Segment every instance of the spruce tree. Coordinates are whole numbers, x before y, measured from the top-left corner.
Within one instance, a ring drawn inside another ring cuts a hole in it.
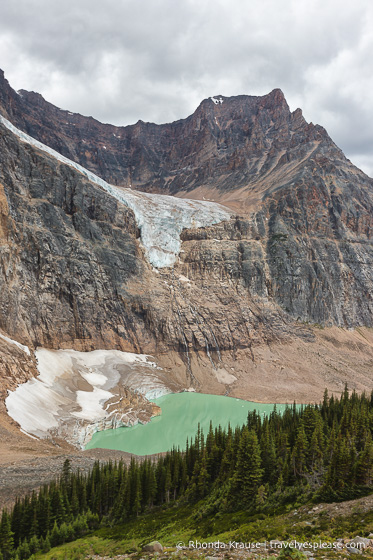
[[[264,472],[263,473],[263,482],[273,482],[276,477],[277,466],[276,451],[274,440],[269,430],[269,424],[267,420],[263,427],[262,437],[260,441],[261,453],[261,458]]]
[[[46,553],[50,551],[51,547],[50,539],[48,533],[45,538],[45,539],[42,540],[41,545],[41,549],[43,553]]]
[[[69,459],[66,459],[64,462],[62,470],[62,482],[64,486],[68,487],[70,481],[71,471],[71,463]]]
[[[11,556],[13,549],[14,544],[13,533],[11,529],[11,522],[10,517],[6,510],[3,510],[0,526],[0,551],[2,552],[4,560],[7,560]]]
[[[157,490],[157,483],[155,474],[155,470],[153,465],[150,465],[147,470],[146,488],[147,498],[147,503],[148,507],[153,507],[155,496],[156,498]]]
[[[209,485],[209,481],[210,477],[207,468],[207,452],[206,448],[204,448],[201,460],[199,464],[198,470],[197,485],[197,495],[198,499],[202,498],[208,493]]]
[[[261,466],[260,448],[256,434],[254,430],[250,430],[245,426],[242,431],[241,437],[239,442],[237,460],[232,480],[230,494],[237,505],[246,507],[252,505],[262,480],[263,470]]]
[[[55,521],[51,532],[50,539],[51,546],[54,547],[60,544],[61,540],[60,531],[56,521]]]
[[[291,460],[293,471],[295,477],[301,477],[306,471],[306,460],[308,448],[308,444],[307,439],[304,428],[303,423],[301,423],[298,428],[294,447],[292,453]]]
[[[141,508],[141,485],[140,474],[138,469],[137,466],[132,479],[133,485],[133,495],[132,512],[137,516],[139,515]]]
[[[24,540],[19,546],[17,550],[20,560],[25,560],[29,558],[31,554],[29,546],[27,540]]]
[[[373,444],[371,440],[366,443],[365,449],[361,452],[357,461],[356,470],[356,478],[357,484],[367,486],[372,486],[373,482]]]
[[[40,544],[39,540],[35,534],[34,534],[30,540],[29,543],[30,552],[31,554],[35,554],[40,548]]]

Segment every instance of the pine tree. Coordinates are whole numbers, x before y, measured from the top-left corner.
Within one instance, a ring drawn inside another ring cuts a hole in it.
[[[207,452],[206,447],[203,451],[201,460],[199,464],[198,470],[197,485],[197,491],[199,499],[204,497],[208,492],[209,486],[209,481],[210,477],[207,468]]]
[[[2,552],[4,560],[7,560],[11,556],[13,549],[14,544],[13,533],[11,529],[11,522],[10,517],[6,510],[3,510],[0,526],[0,551]]]
[[[66,514],[63,497],[60,490],[57,487],[53,489],[51,497],[51,503],[50,507],[51,513],[51,518],[52,522],[57,522],[58,525],[60,525],[64,522]]]
[[[11,529],[13,533],[14,537],[14,547],[18,547],[20,540],[21,533],[22,529],[22,506],[20,501],[17,497],[12,513],[11,518]]]
[[[257,492],[256,499],[256,504],[260,507],[262,507],[266,501],[267,499],[267,490],[265,485],[260,485]]]
[[[358,485],[372,486],[373,482],[373,444],[371,440],[366,443],[365,449],[361,452],[357,461],[356,470],[356,480]]]
[[[87,489],[86,484],[82,482],[81,484],[81,488],[79,494],[80,507],[80,511],[83,512],[87,511],[88,506],[87,503]]]
[[[141,485],[140,474],[138,469],[136,465],[136,469],[134,473],[132,481],[133,483],[133,488],[134,490],[133,495],[132,512],[138,516],[141,509]]]
[[[73,525],[73,529],[75,537],[77,538],[81,537],[87,533],[89,529],[88,526],[87,519],[85,515],[80,515],[74,520]]]
[[[19,546],[17,550],[17,552],[20,558],[20,560],[25,560],[29,558],[31,554],[29,546],[27,541],[25,539]]]
[[[70,500],[71,506],[71,512],[74,519],[78,514],[80,509],[77,488],[77,482],[75,476],[72,481],[72,487],[71,502]]]
[[[242,431],[238,449],[237,461],[231,485],[230,495],[239,505],[244,507],[252,505],[262,479],[263,470],[261,467],[260,449],[257,436],[253,430],[250,430],[245,426]]]
[[[171,472],[169,464],[167,464],[165,474],[164,491],[165,495],[166,503],[169,503],[170,499],[171,479]]]
[[[221,463],[219,471],[219,480],[222,481],[232,476],[235,462],[234,457],[233,445],[232,438],[232,431],[229,425],[228,429],[226,442],[224,451],[222,456]]]
[[[60,544],[61,540],[60,530],[59,529],[56,521],[55,520],[54,524],[50,537],[50,542],[52,547],[54,547]]]
[[[40,544],[39,540],[35,534],[34,534],[30,540],[29,543],[30,552],[31,554],[35,554],[39,549],[40,548]]]
[[[261,453],[261,460],[264,470],[263,474],[263,478],[264,482],[271,482],[275,481],[277,468],[276,451],[274,440],[269,430],[269,425],[268,421],[266,421],[263,428],[262,436],[260,441]]]
[[[45,539],[42,540],[41,545],[41,549],[43,553],[46,553],[50,551],[51,547],[50,539],[48,533],[45,538]]]
[[[152,464],[148,467],[147,474],[146,488],[147,494],[147,504],[149,507],[153,507],[155,496],[156,498],[157,490],[157,483],[155,474],[155,470]]]
[[[67,525],[68,524],[64,523],[60,526],[59,530],[60,538],[60,542],[63,544],[68,541],[69,534],[68,532]]]
[[[38,520],[38,527],[40,535],[45,536],[51,528],[51,515],[50,496],[45,492],[39,495]]]
[[[67,458],[64,462],[62,470],[62,482],[66,487],[69,485],[71,473],[71,463],[69,459]]]
[[[291,460],[293,471],[295,477],[299,477],[303,475],[306,471],[306,460],[308,445],[307,438],[304,429],[303,423],[301,423],[297,431],[297,435],[294,447],[292,453]]]

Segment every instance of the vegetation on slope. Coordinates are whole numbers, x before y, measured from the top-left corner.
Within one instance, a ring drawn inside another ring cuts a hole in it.
[[[3,511],[0,526],[0,547],[4,560],[15,557],[24,560],[37,551],[47,552],[51,547],[79,538],[101,526],[126,525],[141,528],[140,518],[149,520],[154,512],[188,517],[189,528],[204,528],[205,534],[220,533],[219,519],[234,518],[234,512],[239,512],[254,523],[259,523],[261,518],[281,514],[287,507],[313,501],[344,500],[372,493],[373,469],[373,396],[349,394],[346,388],[339,400],[326,394],[322,403],[318,406],[290,407],[280,416],[275,410],[269,417],[261,417],[255,412],[249,413],[246,425],[233,429],[211,428],[206,436],[200,429],[184,453],[175,449],[154,461],[147,459],[139,463],[134,460],[127,466],[121,462],[102,464],[96,463],[89,474],[72,473],[67,460],[59,480],[43,487],[39,492],[18,500],[10,512]],[[274,534],[269,538],[279,538]]]

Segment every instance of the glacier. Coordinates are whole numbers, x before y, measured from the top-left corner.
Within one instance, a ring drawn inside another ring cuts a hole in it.
[[[5,403],[9,416],[19,424],[23,433],[36,438],[62,437],[74,445],[82,448],[95,431],[134,424],[140,421],[136,410],[128,406],[120,409],[112,407],[122,401],[121,394],[125,388],[150,400],[183,388],[167,385],[167,375],[149,355],[124,352],[117,350],[96,350],[88,352],[81,352],[70,349],[56,350],[38,348],[35,353],[39,375],[18,386],[14,391],[9,391]],[[120,399],[112,402],[115,397]]]
[[[177,198],[167,195],[152,194],[133,190],[129,188],[116,187],[108,183],[93,173],[20,130],[0,114],[0,122],[23,141],[52,156],[62,163],[66,164],[80,172],[91,182],[97,185],[134,212],[135,218],[140,231],[141,239],[147,260],[156,268],[172,267],[175,263],[181,248],[181,242],[180,235],[183,229],[206,227],[230,219],[231,211],[218,203]]]

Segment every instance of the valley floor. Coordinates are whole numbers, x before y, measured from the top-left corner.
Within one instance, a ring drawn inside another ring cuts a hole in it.
[[[113,461],[121,459],[129,463],[131,455],[124,452],[99,449],[95,450],[82,451],[71,454],[66,453],[57,455],[37,456],[32,457],[25,455],[15,455],[11,458],[6,459],[0,455],[0,511],[4,506],[9,508],[14,502],[16,497],[20,497],[34,490],[38,490],[40,486],[60,476],[63,464],[66,459],[70,460],[73,470],[78,469],[82,472],[88,472],[92,467],[95,461],[105,462],[111,459]]]
[[[53,442],[33,439],[21,433],[17,424],[8,417],[2,409],[3,405],[0,405],[0,510],[5,506],[11,506],[17,496],[22,496],[59,476],[65,459],[70,459],[73,469],[77,468],[86,473],[96,460],[104,461],[121,459],[129,463],[131,454],[123,452],[97,449],[98,450],[81,451],[61,440]]]

